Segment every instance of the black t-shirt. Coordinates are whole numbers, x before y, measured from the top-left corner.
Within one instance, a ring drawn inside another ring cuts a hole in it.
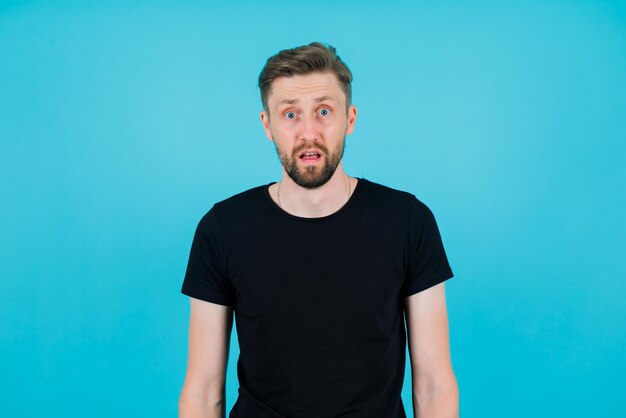
[[[329,418],[333,417],[384,418],[406,417],[401,397],[405,366],[406,341],[403,298],[451,278],[452,274],[432,211],[411,194],[392,189],[361,178],[348,202],[337,212],[321,218],[301,218],[283,211],[270,197],[267,185],[254,188],[217,203],[199,222],[193,241],[182,292],[191,297],[233,307],[240,350],[238,362],[239,396],[229,416],[233,418]]]

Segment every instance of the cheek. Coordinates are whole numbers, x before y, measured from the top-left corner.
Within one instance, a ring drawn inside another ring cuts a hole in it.
[[[276,126],[273,131],[276,136],[282,140],[283,146],[287,146],[289,147],[300,138],[301,133],[299,128],[295,125],[282,124]]]
[[[270,128],[271,128],[273,132],[286,134],[293,130],[293,124],[285,123],[287,122],[280,120],[282,121],[277,121],[272,124],[270,124]]]
[[[342,135],[345,131],[346,127],[341,121],[334,121],[333,123],[329,123],[323,128],[330,134],[328,135],[338,136]]]

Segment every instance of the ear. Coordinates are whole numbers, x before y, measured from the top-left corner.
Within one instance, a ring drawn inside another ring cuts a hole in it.
[[[357,110],[355,106],[354,105],[350,105],[348,109],[348,121],[346,131],[346,135],[351,135],[354,130],[355,125],[357,116]]]
[[[270,129],[269,122],[269,116],[265,110],[261,111],[260,116],[267,138],[271,141],[273,141],[273,136]]]

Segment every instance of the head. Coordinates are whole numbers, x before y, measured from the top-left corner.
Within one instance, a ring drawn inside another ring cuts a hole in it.
[[[351,103],[351,72],[335,52],[335,48],[318,43],[312,43],[305,46],[281,51],[277,54],[269,58],[259,77],[259,85],[263,107],[261,118],[268,138],[273,141],[285,171],[292,180],[302,187],[313,188],[323,185],[333,176],[341,161],[343,154],[346,135],[352,133],[356,117],[356,109]]]
[[[264,111],[269,114],[268,101],[273,81],[278,78],[309,74],[316,72],[329,72],[335,75],[346,97],[346,106],[351,105],[351,90],[352,74],[347,66],[336,53],[336,49],[329,45],[325,45],[318,42],[313,42],[308,45],[283,50],[268,59],[259,77],[258,82]]]

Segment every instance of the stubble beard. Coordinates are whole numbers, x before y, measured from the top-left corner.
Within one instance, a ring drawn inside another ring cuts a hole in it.
[[[309,189],[317,188],[327,183],[334,174],[343,156],[345,145],[345,136],[338,145],[331,155],[327,147],[322,144],[312,143],[305,143],[295,148],[290,156],[280,151],[274,142],[277,153],[284,168],[289,177],[297,184],[302,187]],[[298,166],[299,155],[302,151],[313,147],[318,149],[323,153],[324,163],[321,168],[315,165],[305,165],[303,168]]]

